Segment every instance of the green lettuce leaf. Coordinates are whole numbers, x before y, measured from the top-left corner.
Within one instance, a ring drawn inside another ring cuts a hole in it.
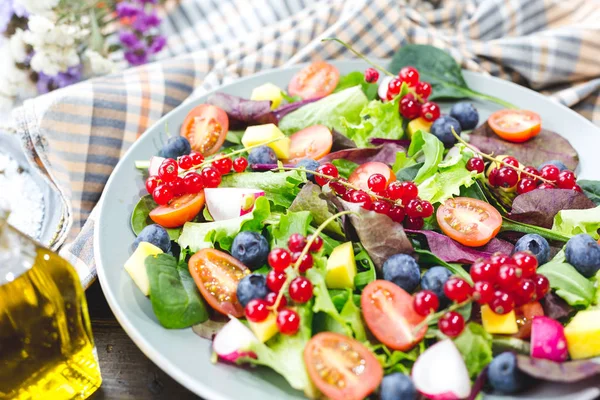
[[[223,177],[220,187],[250,188],[264,190],[266,198],[277,206],[281,206],[285,208],[289,208],[295,198],[300,191],[299,184],[306,181],[306,177],[304,172],[295,171],[279,172],[270,172],[250,172],[230,174]]]
[[[348,294],[348,298],[341,311],[340,312],[340,316],[344,321],[350,327],[353,332],[355,339],[362,342],[366,340],[366,333],[364,325],[362,321],[361,309],[357,306],[353,300],[352,291],[351,289],[347,289]]]
[[[600,228],[600,206],[595,208],[580,210],[563,210],[558,212],[554,219],[552,230],[568,235],[575,235],[583,233],[587,233],[597,240],[600,237],[598,231]]]
[[[290,134],[310,126],[320,124],[336,130],[341,133],[345,133],[345,128],[341,121],[343,117],[347,122],[355,124],[359,123],[360,119],[359,113],[368,102],[367,98],[363,92],[360,86],[355,86],[333,94],[315,102],[305,105],[297,110],[283,117],[279,123],[279,127],[285,134]]]
[[[417,185],[421,183],[432,176],[437,172],[437,168],[443,158],[444,147],[442,142],[433,135],[419,130],[413,134],[407,154],[410,157],[415,161],[423,156],[424,156],[423,164],[415,176],[414,181]]]
[[[491,362],[493,357],[492,350],[492,337],[480,324],[469,322],[463,332],[453,341],[465,361],[469,374],[472,379],[476,378],[483,369]]]
[[[352,123],[345,119],[343,121],[346,136],[355,142],[358,147],[368,147],[370,144],[369,139],[375,137],[379,138],[400,139],[404,136],[404,131],[402,125],[402,118],[398,111],[398,101],[392,101],[384,103],[378,100],[373,100],[366,105],[360,112],[360,123]]]
[[[339,175],[347,179],[350,175],[350,174],[360,165],[356,163],[342,158],[338,159],[332,160],[332,164],[338,169]]]
[[[298,212],[289,212],[286,214],[281,216],[278,224],[270,225],[269,230],[272,239],[271,248],[281,247],[282,248],[287,248],[287,243],[290,236],[294,233],[299,233],[304,236],[306,236],[309,228],[312,217],[310,211],[300,211]]]
[[[312,224],[318,226],[333,215],[333,213],[328,202],[323,198],[321,188],[317,185],[310,182],[307,182],[294,200],[289,210],[294,212],[303,211],[309,211],[312,216]],[[338,238],[344,238],[345,236],[340,224],[337,220],[330,223],[325,227],[324,231]]]
[[[336,93],[341,91],[355,86],[360,85],[366,97],[370,100],[377,98],[378,87],[377,83],[369,83],[365,81],[364,74],[359,71],[353,71],[346,75],[341,76],[337,85],[333,93]]]
[[[374,345],[369,342],[364,342],[365,346],[376,356],[383,368],[386,375],[396,372],[402,373],[409,376],[414,362],[417,360],[418,356],[426,350],[425,341],[421,341],[420,343],[408,352],[397,351],[393,351],[383,344]]]
[[[556,258],[538,268],[537,272],[547,277],[550,283],[551,288],[555,290],[557,295],[565,300],[569,305],[577,307],[588,307],[594,301],[596,289],[593,283],[582,275],[572,266],[562,260],[564,253],[559,253]]]
[[[376,274],[376,268],[374,263],[369,255],[365,249],[360,243],[356,243],[354,247],[355,253],[355,259],[357,267],[358,272],[355,277],[354,282],[355,286],[359,289],[363,289],[367,285],[373,281],[377,279]],[[358,254],[356,249],[358,246]]]

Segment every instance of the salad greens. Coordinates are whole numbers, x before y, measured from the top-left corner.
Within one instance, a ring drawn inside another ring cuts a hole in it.
[[[600,181],[583,180],[579,180],[578,183],[587,197],[591,200],[597,205],[600,205]]]
[[[559,253],[555,258],[538,269],[538,273],[547,277],[552,288],[556,290],[556,294],[563,299],[570,305],[576,307],[587,307],[595,300],[596,289],[593,283],[582,275],[572,266],[564,260],[564,253]]]
[[[412,137],[410,146],[406,154],[413,160],[422,154],[424,158],[423,164],[417,173],[413,180],[414,183],[419,184],[432,177],[435,173],[437,171],[438,165],[443,159],[444,147],[441,141],[439,140],[433,135],[427,132],[417,131]],[[406,161],[405,165],[411,161]],[[398,157],[395,161],[398,162]]]
[[[309,211],[314,225],[319,226],[326,220],[333,215],[330,204],[323,196],[321,188],[318,185],[307,182],[297,195],[289,209],[291,211],[305,210]],[[338,221],[334,221],[325,227],[325,232],[326,232],[338,238],[344,238],[344,234],[341,226]]]
[[[304,173],[296,171],[280,172],[263,172],[265,173],[249,172],[234,174],[224,176],[219,187],[225,187],[261,189],[265,192],[265,196],[276,206],[281,206],[285,208],[290,207],[293,201],[300,190],[298,185],[306,180]]]
[[[479,324],[471,322],[467,324],[465,330],[453,341],[465,360],[468,371],[472,379],[476,378],[483,369],[491,362],[493,357],[492,350],[492,341],[493,337]]]
[[[135,206],[131,218],[131,226],[134,234],[139,235],[142,230],[147,226],[154,223],[151,219],[149,215],[152,210],[157,207],[157,203],[153,200],[151,195],[146,195],[141,197],[137,204]],[[181,228],[166,229],[166,230],[172,240],[177,240],[181,232]]]
[[[333,93],[337,93],[346,89],[360,85],[365,95],[369,101],[377,98],[377,93],[378,85],[371,83],[365,82],[365,77],[363,73],[359,71],[354,71],[341,77]]]
[[[360,112],[360,123],[352,123],[344,118],[342,122],[346,136],[355,142],[358,147],[368,147],[370,143],[369,139],[374,137],[378,138],[397,139],[401,139],[404,137],[403,120],[398,111],[398,101],[393,101],[385,103],[378,100],[371,100]]]
[[[586,233],[596,239],[600,238],[598,231],[600,228],[600,206],[591,209],[585,210],[564,209],[558,212],[554,218],[554,223],[552,227],[552,230],[572,236],[577,234]]]

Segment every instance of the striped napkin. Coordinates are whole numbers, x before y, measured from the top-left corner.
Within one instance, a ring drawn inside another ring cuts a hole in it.
[[[51,244],[76,267],[85,286],[89,285],[96,275],[92,240],[96,215],[95,208],[107,180],[116,164],[133,142],[163,115],[187,100],[223,84],[260,71],[318,59],[352,58],[352,54],[340,46],[320,44],[320,38],[336,36],[374,58],[389,58],[401,46],[408,43],[431,44],[446,50],[466,69],[494,75],[538,90],[571,107],[600,125],[600,2],[592,0],[449,0],[443,1],[403,0],[181,0],[174,8],[167,10],[162,28],[168,37],[168,46],[157,62],[110,76],[81,83],[27,102],[12,115],[31,162],[45,174],[60,193],[63,203],[63,219]]]

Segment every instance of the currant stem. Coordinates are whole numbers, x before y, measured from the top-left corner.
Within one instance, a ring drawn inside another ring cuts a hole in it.
[[[453,127],[451,127],[452,133],[459,142],[464,145],[475,153],[490,161],[495,162],[500,164],[511,168],[519,172],[532,177],[536,180],[540,180],[546,183],[553,184],[553,182],[532,173],[526,171],[520,167],[516,167],[488,154],[482,152],[477,149],[468,143],[457,134]]]
[[[413,335],[417,335],[423,327],[427,327],[431,321],[437,318],[439,319],[441,317],[445,314],[449,312],[454,311],[463,307],[473,302],[473,298],[471,296],[470,298],[460,303],[454,303],[446,309],[427,315],[427,317],[413,329]]]
[[[387,75],[393,77],[397,76],[396,75],[388,71],[383,67],[371,61],[365,56],[351,47],[350,45],[341,40],[337,38],[325,38],[320,41],[324,42],[329,41],[334,41],[339,43],[357,56],[362,59],[375,68]]]

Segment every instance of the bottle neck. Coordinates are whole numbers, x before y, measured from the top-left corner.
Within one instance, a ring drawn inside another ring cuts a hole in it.
[[[4,214],[0,211],[0,286],[11,282],[33,267],[35,261],[37,250],[35,242],[8,224]]]

